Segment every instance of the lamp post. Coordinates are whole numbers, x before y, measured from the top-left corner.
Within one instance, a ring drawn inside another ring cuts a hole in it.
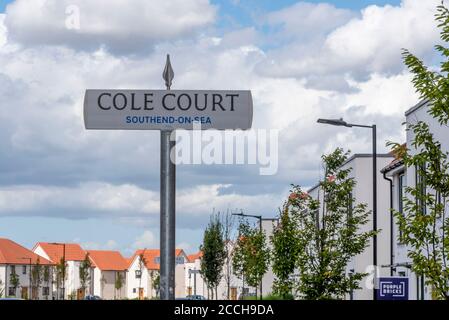
[[[201,271],[199,270],[197,270],[196,267],[193,269],[189,269],[189,281],[191,278],[192,273],[194,276],[194,290],[193,295],[196,296],[197,294],[197,283],[196,278],[197,274]]]
[[[374,278],[373,296],[373,300],[377,300],[376,290],[377,272],[377,147],[377,130],[375,124],[371,125],[364,125],[348,123],[341,118],[339,119],[318,119],[317,122],[319,123],[337,126],[352,127],[368,128],[372,130],[372,158],[373,164],[372,168],[373,198],[373,215],[372,228],[374,232],[373,239],[373,252]]]
[[[59,245],[63,247],[63,256],[62,261],[63,259],[62,276],[62,293],[63,299],[61,300],[65,300],[65,283],[66,265],[65,253],[66,251],[66,244],[64,243],[60,243],[55,242],[49,244],[55,245]],[[59,291],[57,294],[59,300]]]
[[[280,220],[276,218],[262,218],[262,216],[260,215],[251,215],[245,214],[241,212],[242,213],[232,213],[233,216],[248,217],[255,218],[259,220],[259,230],[262,234],[262,221],[271,221]],[[260,289],[259,287],[260,293],[260,300],[264,299],[263,298],[262,289],[262,281],[263,283],[262,279],[260,283]]]
[[[31,273],[32,265],[32,258],[26,257],[22,257],[21,259],[25,260],[29,260],[29,295],[28,299],[31,300],[32,296],[32,289],[31,291],[32,283]]]

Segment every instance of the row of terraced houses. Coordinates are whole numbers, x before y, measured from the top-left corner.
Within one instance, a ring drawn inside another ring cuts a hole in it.
[[[146,249],[138,250],[129,258],[124,258],[119,251],[101,250],[85,250],[77,243],[59,243],[37,242],[33,248],[29,249],[9,239],[0,238],[0,293],[4,296],[28,299],[82,299],[89,294],[105,299],[150,299],[158,297],[157,286],[160,258],[158,249]],[[193,288],[188,286],[189,282],[188,270],[193,268],[189,266],[201,257],[199,253],[188,256],[182,249],[176,249],[176,296],[182,297],[193,292]],[[87,277],[80,277],[80,270],[83,266],[84,261],[89,261],[86,273]],[[64,272],[57,267],[65,265],[62,261],[66,261],[66,267]],[[82,279],[88,280],[83,283]]]

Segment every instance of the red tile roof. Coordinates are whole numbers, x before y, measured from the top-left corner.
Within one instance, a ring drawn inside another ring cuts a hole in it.
[[[62,244],[49,243],[43,242],[38,242],[34,248],[40,246],[45,252],[52,262],[59,263],[63,257],[64,249]],[[81,261],[85,259],[86,252],[83,250],[79,244],[71,243],[65,243],[65,261]]]
[[[46,265],[52,264],[52,262],[38,255],[24,247],[11,240],[3,238],[0,238],[0,264],[29,264],[31,259],[31,264],[36,264],[39,259],[39,264]]]
[[[123,271],[127,269],[128,265],[127,260],[117,251],[93,250],[88,250],[87,253],[88,253],[93,266],[97,267],[103,271]]]
[[[381,169],[382,173],[390,171],[402,165],[403,163],[403,156],[402,158],[403,152],[405,152],[407,148],[406,142],[395,149],[393,149],[390,153],[394,158],[388,165]]]
[[[136,257],[136,256],[140,256],[143,253],[146,268],[150,270],[157,270],[161,269],[159,263],[156,263],[155,260],[158,257],[160,257],[160,250],[158,249],[145,249],[141,250],[137,250],[134,254],[130,261],[129,266],[132,264]],[[176,249],[175,254],[176,257],[180,256],[181,254],[185,255],[184,251],[181,249]]]
[[[188,258],[189,262],[193,263],[197,259],[201,258],[203,256],[203,252],[201,251],[198,252],[194,254],[189,255]]]

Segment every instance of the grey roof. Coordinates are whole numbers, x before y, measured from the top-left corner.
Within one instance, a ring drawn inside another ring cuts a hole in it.
[[[417,110],[424,106],[426,106],[429,101],[429,99],[425,99],[423,100],[422,100],[414,106],[406,111],[405,114],[406,117]]]
[[[404,163],[403,159],[397,159],[395,160],[382,169],[381,170],[380,172],[382,173],[386,173],[392,170],[402,166]]]

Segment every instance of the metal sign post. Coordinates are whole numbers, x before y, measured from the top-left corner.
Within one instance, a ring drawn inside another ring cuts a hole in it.
[[[99,130],[161,130],[160,179],[160,286],[161,300],[174,300],[175,292],[175,209],[176,187],[176,168],[170,157],[171,151],[175,146],[175,142],[170,140],[172,132],[177,129],[192,130],[195,123],[201,124],[201,130],[212,129],[220,130],[233,129],[247,130],[251,128],[253,116],[253,105],[251,92],[247,90],[171,90],[172,81],[175,77],[168,54],[162,76],[165,81],[166,90],[132,90],[102,89],[86,90],[84,101],[84,123],[86,129]]]
[[[172,130],[162,130],[160,142],[161,151],[160,156],[160,248],[160,298],[163,300],[174,300],[175,278],[175,208],[176,176],[176,167],[170,158],[170,152],[175,146],[175,142],[170,139]],[[174,77],[174,73],[170,61],[168,54],[165,68],[163,74],[167,90],[171,90],[171,84]]]

